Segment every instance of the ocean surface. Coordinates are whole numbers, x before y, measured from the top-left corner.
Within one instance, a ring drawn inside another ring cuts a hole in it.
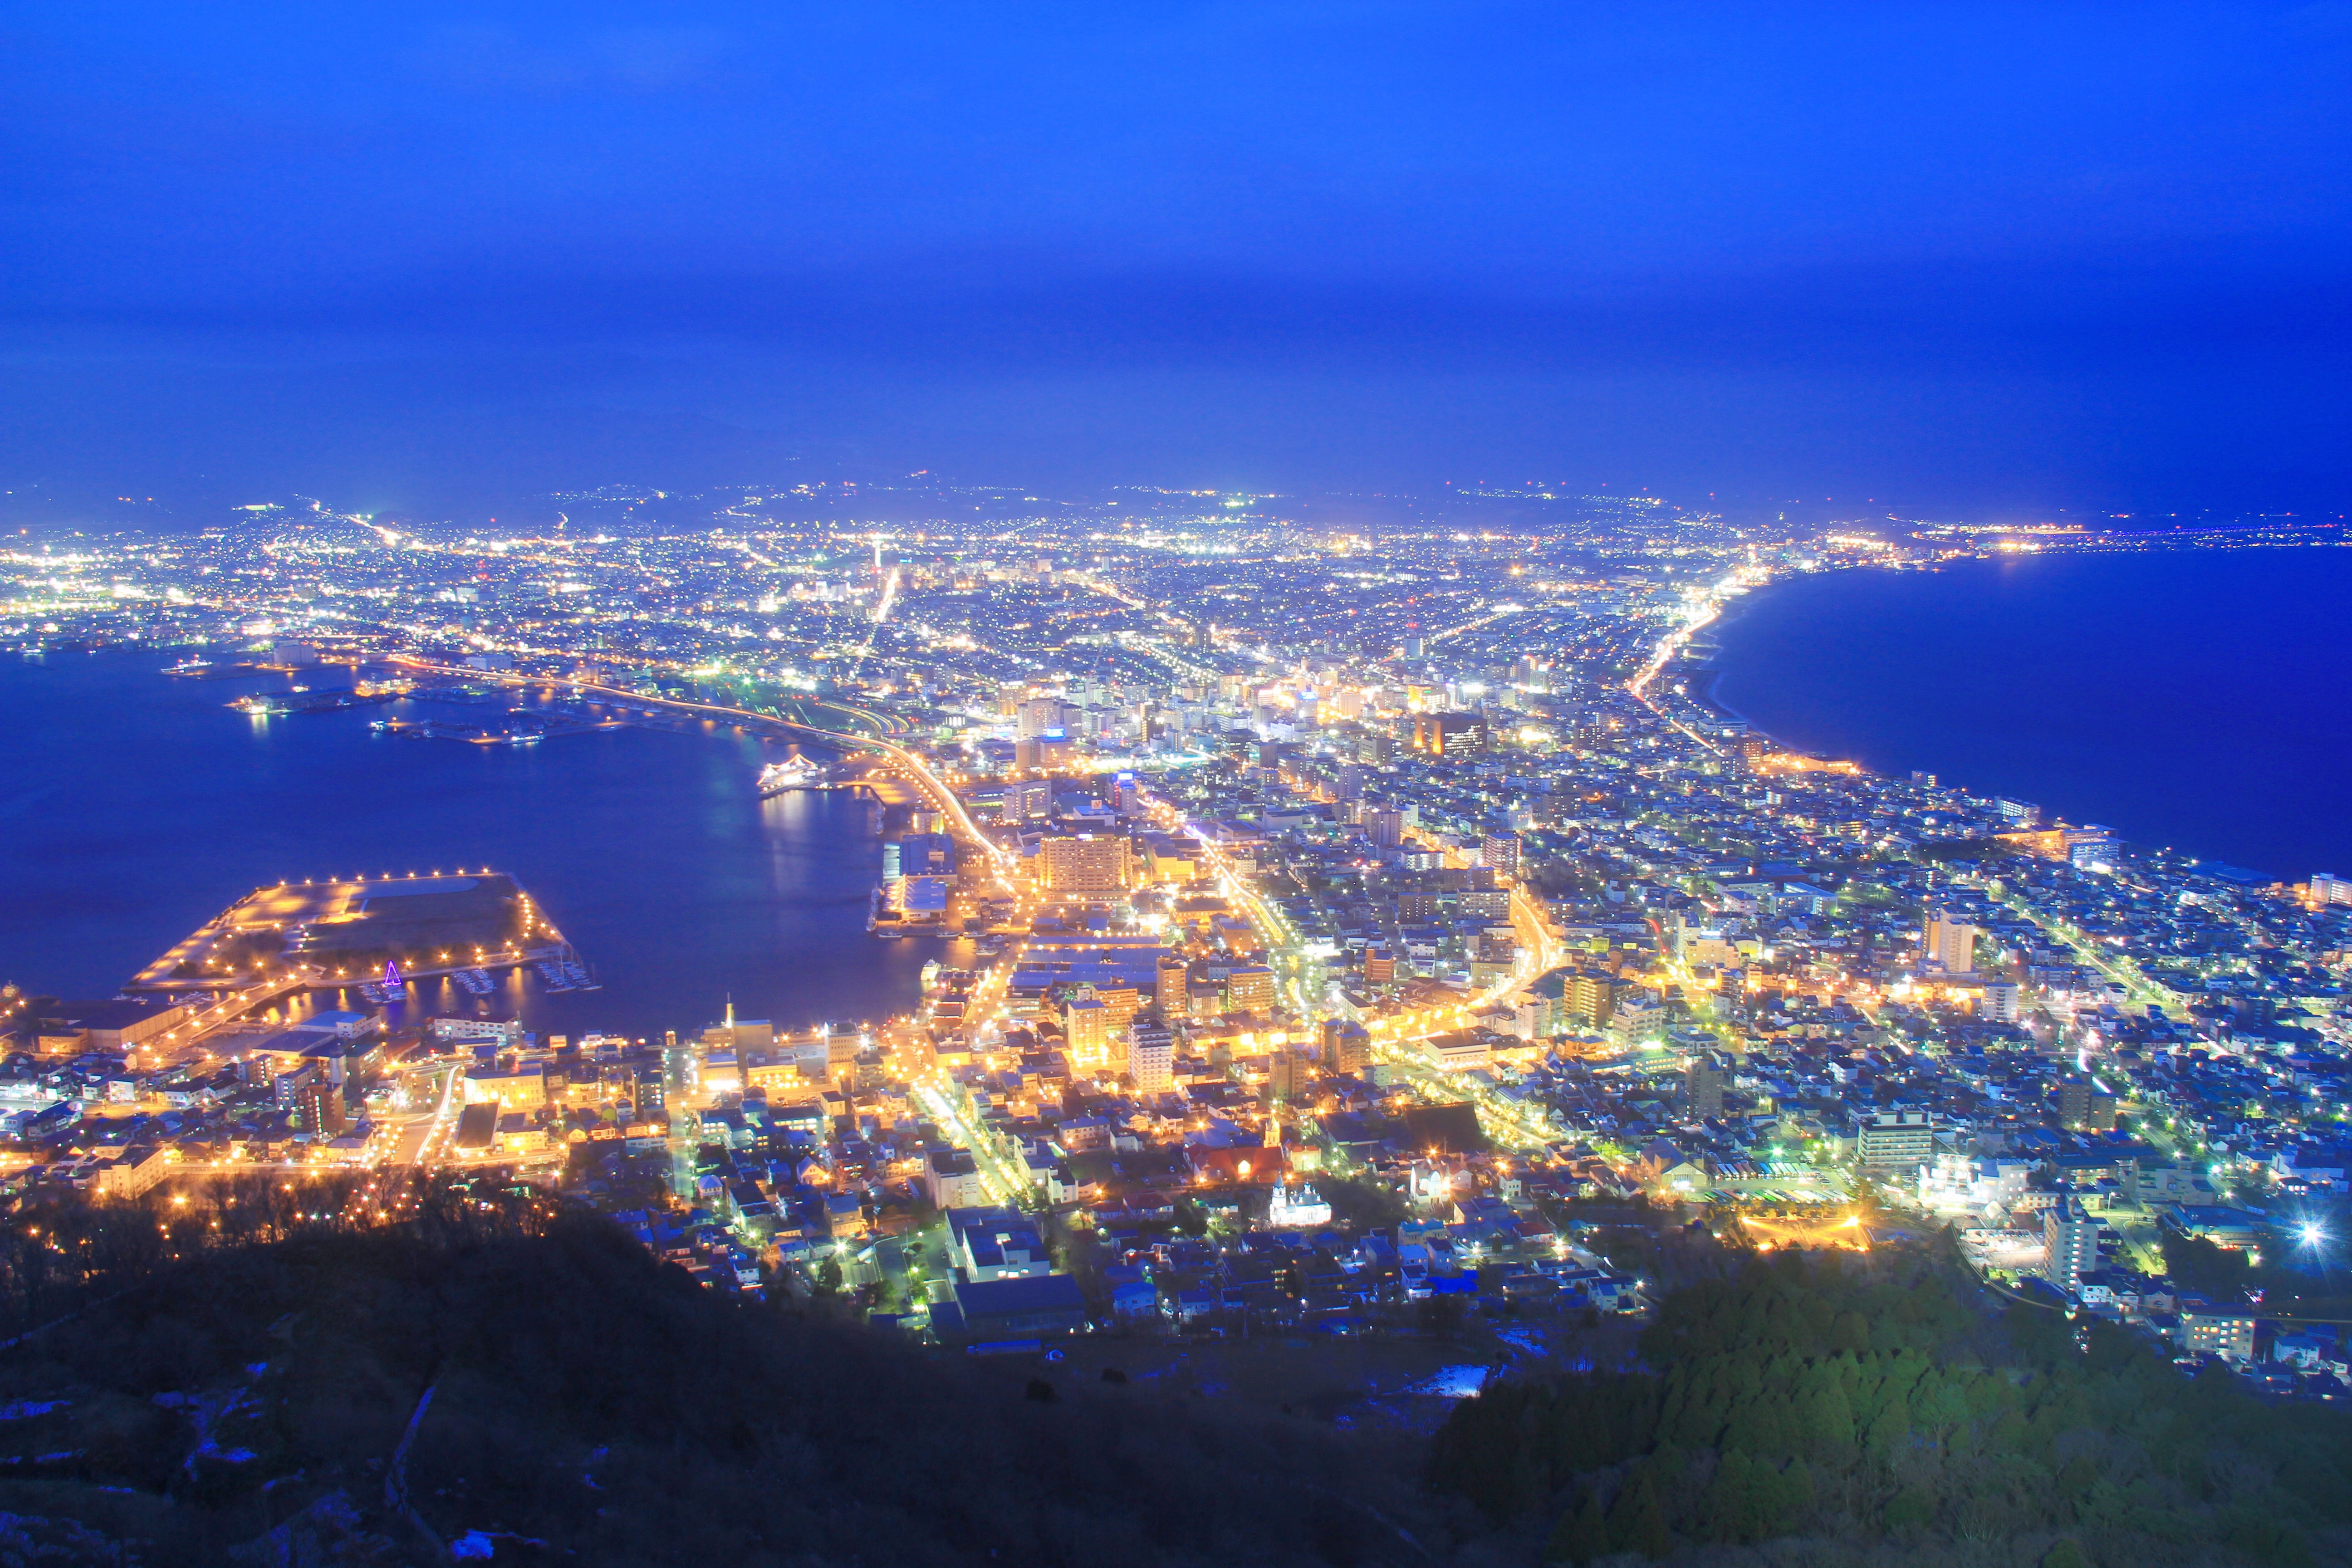
[[[481,722],[485,710],[408,702],[336,712],[252,718],[226,705],[240,694],[285,689],[285,678],[199,681],[163,677],[167,654],[110,650],[0,660],[0,980],[72,998],[108,997],[144,964],[256,886],[282,879],[487,866],[516,876],[604,983],[600,990],[546,994],[535,978],[509,983],[488,1001],[491,1011],[551,1032],[690,1033],[719,1018],[730,994],[738,1016],[793,1025],[875,1017],[912,1009],[925,959],[970,950],[943,941],[877,941],[865,931],[868,893],[881,869],[880,809],[861,795],[800,792],[761,802],[753,786],[760,764],[787,751],[712,723],[685,733],[634,729],[553,737],[522,748],[372,732],[370,722],[387,716]],[[410,1008],[478,1013],[475,1000],[437,981]],[[321,688],[350,683],[337,668],[319,677]]]
[[[1936,572],[1854,570],[1786,580],[1744,597],[1717,628],[1714,699],[1790,747],[1852,758],[1882,772],[1931,771],[1948,784],[2031,800],[2076,823],[2102,823],[2131,841],[2159,844],[2298,881],[2315,870],[2352,872],[2352,548],[2316,547],[2013,557],[1962,563]]]

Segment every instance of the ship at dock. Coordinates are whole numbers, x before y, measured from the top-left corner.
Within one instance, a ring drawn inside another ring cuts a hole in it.
[[[808,789],[830,789],[841,786],[842,781],[833,768],[803,755],[797,755],[770,763],[761,769],[757,783],[758,794],[763,798],[796,790]]]

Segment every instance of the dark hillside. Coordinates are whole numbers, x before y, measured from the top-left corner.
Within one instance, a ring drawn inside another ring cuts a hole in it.
[[[408,1563],[443,1560],[442,1543],[484,1531],[504,1562],[772,1563],[1376,1563],[1414,1551],[1353,1498],[1410,1491],[1380,1470],[1379,1447],[1301,1423],[1263,1423],[1115,1385],[1081,1386],[1035,1365],[968,1364],[853,1328],[803,1321],[709,1294],[600,1219],[451,1215],[406,1230],[317,1236],[203,1257],[0,1356],[1,1562],[48,1546],[65,1562]]]
[[[1861,1267],[1789,1253],[1670,1295],[1643,1336],[1640,1368],[1499,1384],[1458,1406],[1432,1449],[1433,1482],[1475,1501],[1496,1523],[1544,1531],[1546,1560],[1580,1564],[1627,1552],[1653,1559],[1745,1561],[1739,1548],[1778,1542],[1802,1562],[2136,1564],[2345,1563],[2352,1511],[2352,1413],[2335,1406],[2263,1402],[2219,1367],[2189,1378],[2142,1334],[2086,1319],[1980,1300],[1973,1286],[1922,1259]]]
[[[1434,1440],[1246,1411],[1088,1374],[1033,1358],[974,1360],[705,1290],[602,1220],[519,1194],[482,1199],[443,1188],[416,1223],[362,1231],[325,1223],[154,1263],[155,1273],[0,1353],[0,1563],[398,1564],[450,1562],[452,1546],[503,1563],[794,1564],[1314,1564],[1532,1568],[1538,1562],[2009,1568],[2352,1563],[2352,1412],[2307,1403],[2265,1404],[2226,1372],[2189,1378],[2139,1334],[1991,1300],[1922,1256],[1748,1261],[1667,1295],[1631,1361],[1568,1375],[1507,1380],[1460,1404]],[[144,1211],[102,1211],[118,1230]]]

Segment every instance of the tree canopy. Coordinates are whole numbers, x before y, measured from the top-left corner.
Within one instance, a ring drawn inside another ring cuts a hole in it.
[[[1501,1382],[1457,1407],[1432,1447],[1431,1478],[1502,1522],[1549,1515],[1546,1558],[1576,1564],[1628,1550],[1661,1558],[1678,1547],[1811,1536],[1854,1541],[2038,1538],[2100,1561],[2305,1563],[2352,1517],[2352,1415],[2329,1407],[2263,1403],[2222,1370],[2186,1377],[2165,1350],[2126,1329],[2020,1306],[1993,1312],[1969,1283],[1923,1261],[1887,1266],[1786,1253],[1670,1295],[1642,1337],[1639,1364],[1545,1380]]]

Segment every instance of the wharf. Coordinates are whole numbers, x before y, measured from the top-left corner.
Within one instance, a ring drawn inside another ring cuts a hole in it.
[[[328,691],[267,693],[240,699],[227,705],[255,716],[328,712],[383,704],[394,700],[401,695],[397,690],[372,690],[343,689]]]
[[[511,710],[510,714],[520,721],[502,727],[442,720],[381,719],[373,727],[382,732],[422,739],[448,740],[480,745],[530,745],[547,739],[627,728],[627,724],[615,721],[594,721],[532,710]]]
[[[331,989],[368,983],[392,963],[410,975],[508,967],[569,952],[567,942],[512,878],[487,870],[472,873],[320,879],[257,888],[146,966],[128,984],[131,993],[158,994],[268,984]]]

